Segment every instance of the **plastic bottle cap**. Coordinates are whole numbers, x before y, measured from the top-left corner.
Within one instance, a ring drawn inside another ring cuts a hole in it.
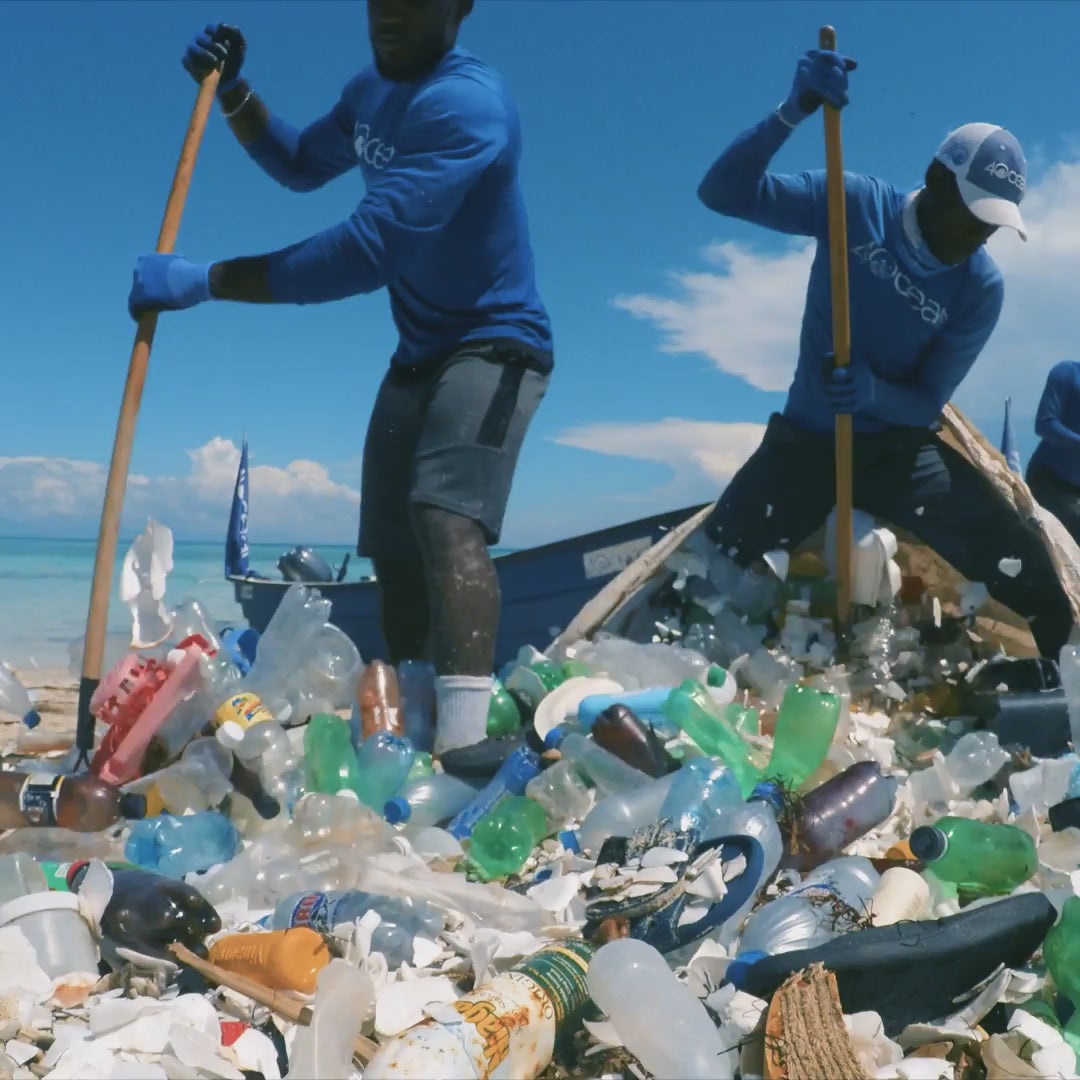
[[[120,794],[119,805],[119,812],[124,819],[141,819],[146,817],[147,811],[147,799],[144,794],[132,792],[124,792]]]
[[[411,814],[411,806],[405,798],[399,796],[395,796],[387,801],[384,807],[384,816],[387,821],[392,824],[396,824],[408,820]]]
[[[729,674],[719,665],[712,665],[708,668],[706,685],[710,687],[719,687],[725,685]]]
[[[758,950],[752,950],[738,954],[727,967],[725,975],[726,980],[737,988],[741,988],[751,966],[760,960],[765,959],[769,954]]]
[[[577,833],[572,830],[566,830],[558,833],[558,839],[565,850],[578,854],[581,850],[580,842]]]
[[[244,736],[244,728],[235,720],[226,720],[217,728],[216,735],[220,743],[228,749],[233,750],[240,746]]]
[[[923,861],[939,859],[945,854],[948,846],[948,838],[941,830],[931,826],[922,826],[915,829],[909,838],[908,845],[916,859]]]
[[[80,872],[85,867],[89,865],[89,860],[84,859],[73,862],[69,867],[65,876],[68,887],[72,892],[76,891],[75,879],[77,875],[81,877]]]
[[[762,801],[767,803],[778,812],[783,811],[783,793],[781,787],[773,781],[763,781],[754,786],[747,801]]]
[[[544,751],[548,750],[558,748],[565,738],[567,734],[566,730],[559,727],[555,727],[548,732],[543,741]]]
[[[32,729],[36,727],[40,722],[41,718],[39,713],[36,710],[32,709],[23,716],[23,722],[27,728]]]

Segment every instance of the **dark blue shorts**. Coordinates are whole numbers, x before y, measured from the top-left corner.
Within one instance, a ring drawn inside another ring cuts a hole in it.
[[[445,360],[412,367],[393,364],[384,378],[375,403],[364,447],[358,554],[374,559],[420,559],[420,552],[412,527],[411,508],[415,503],[436,506],[470,518],[481,527],[489,544],[497,544],[518,458],[530,422],[547,389],[549,360],[511,341],[465,343]]]
[[[875,434],[855,434],[853,444],[854,506],[915,536],[970,581],[984,583],[992,596],[1028,620],[1041,654],[1056,659],[1072,628],[1071,605],[1037,531],[1008,504],[979,469],[929,429],[899,428]],[[740,565],[748,566],[770,549],[795,549],[824,523],[835,502],[835,452],[833,436],[805,432],[780,414],[772,414],[760,445],[734,476],[705,525],[706,534]],[[1013,578],[998,565],[1005,557],[1020,558],[1022,570]]]

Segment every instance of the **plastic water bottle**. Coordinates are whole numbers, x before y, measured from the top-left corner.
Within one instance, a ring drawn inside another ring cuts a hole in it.
[[[164,815],[134,822],[124,848],[125,857],[135,865],[175,878],[182,878],[187,873],[206,870],[233,857],[239,846],[239,834],[231,821],[216,811],[207,810],[180,817]]]
[[[216,737],[231,749],[238,759],[257,774],[266,792],[277,800],[289,813],[304,791],[305,777],[303,759],[294,749],[284,728],[275,722],[269,721],[256,724],[246,730],[232,731],[227,724],[218,729]],[[234,742],[231,737],[238,734],[239,738]]]
[[[463,840],[470,835],[474,826],[499,800],[508,795],[521,795],[529,781],[541,771],[541,763],[537,754],[527,746],[520,746],[507,757],[495,775],[467,806],[454,817],[446,827],[447,831],[459,840]]]
[[[360,797],[358,764],[347,722],[339,716],[320,712],[311,718],[306,728],[304,738],[304,762],[307,791],[333,794],[342,789],[352,790]]]
[[[578,840],[583,850],[597,855],[606,840],[613,836],[629,837],[638,828],[655,821],[677,773],[671,773],[664,777],[650,781],[634,790],[606,796],[599,800],[585,818],[578,832]]]
[[[1067,644],[1061,648],[1059,656],[1059,672],[1068,712],[1073,750],[1080,754],[1080,645]]]
[[[370,973],[340,958],[336,958],[318,972],[309,1025],[300,1026],[289,1054],[289,1069],[286,1080],[320,1080],[351,1075],[354,1045],[375,1003],[375,988]]]
[[[3,664],[0,664],[0,710],[21,718],[26,727],[32,729],[40,723],[40,716],[34,707],[28,692],[14,673]]]
[[[869,859],[857,856],[844,856],[830,861],[811,873],[797,886],[755,912],[748,921],[739,940],[739,959],[744,966],[761,956],[815,947],[853,928],[851,913],[861,916],[867,912],[880,878]],[[729,970],[729,979],[734,982],[738,975]]]
[[[784,866],[806,872],[837,856],[849,845],[888,818],[893,809],[898,779],[881,772],[876,762],[864,761],[851,766],[817,787],[802,799],[789,843],[790,849],[782,861]]]
[[[524,792],[526,796],[536,802],[544,809],[550,831],[556,831],[572,821],[580,820],[591,810],[592,802],[588,787],[579,775],[572,762],[563,759],[546,768],[526,785]]]
[[[968,796],[978,787],[993,778],[1010,759],[1010,755],[1000,747],[997,735],[990,731],[969,732],[961,737],[947,756],[941,757],[936,753],[931,767],[913,773],[909,781],[910,790],[917,801],[925,803],[943,802]]]
[[[435,773],[408,781],[384,806],[384,817],[392,824],[407,822],[412,826],[421,827],[438,825],[452,818],[472,802],[478,791],[463,780],[445,773]]]
[[[796,684],[787,687],[777,715],[773,751],[765,773],[771,778],[778,778],[795,789],[801,787],[825,759],[833,740],[840,715],[841,701],[836,694]]]
[[[739,1052],[737,1046],[726,1045],[702,1003],[685,983],[679,981],[663,956],[653,947],[635,938],[622,938],[602,945],[590,962],[587,980],[589,996],[606,1013],[625,1046],[651,1075],[662,1078],[685,1078],[689,1080],[727,1080],[734,1077]]]
[[[543,839],[547,828],[547,821],[543,807],[524,796],[511,795],[501,800],[473,828],[470,839],[469,858],[485,880],[505,877],[520,870],[537,844]]]
[[[271,930],[305,926],[323,934],[331,932],[335,926],[351,923],[370,911],[376,911],[381,920],[372,935],[372,949],[383,954],[392,970],[404,963],[412,963],[414,937],[419,936],[434,940],[444,927],[444,920],[438,909],[420,899],[389,897],[358,890],[297,892],[280,901],[272,914],[263,921]]]
[[[727,808],[739,805],[743,801],[738,783],[730,769],[708,758],[697,758],[685,764],[675,773],[673,782],[659,810],[658,819],[670,821],[673,828],[680,832],[700,836],[711,821]]]
[[[1038,856],[1034,842],[1026,832],[1016,826],[1005,824],[992,824],[946,815],[933,825],[916,828],[909,839],[909,845],[916,858],[926,863],[929,871],[940,880],[950,882],[965,890],[983,895],[1008,894],[1032,877],[1038,868]]]
[[[564,759],[570,760],[578,771],[605,795],[628,791],[641,786],[652,778],[629,765],[584,735],[557,727],[550,731],[544,741],[545,750],[558,749]]]
[[[379,731],[365,740],[357,751],[357,793],[364,804],[382,813],[388,800],[396,794],[403,784],[410,770],[415,752],[410,743],[402,737]]]

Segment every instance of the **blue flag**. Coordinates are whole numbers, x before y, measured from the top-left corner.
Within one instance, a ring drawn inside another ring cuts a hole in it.
[[[1001,452],[1011,470],[1017,473],[1021,473],[1021,463],[1011,417],[1011,398],[1005,398],[1005,410],[1003,431],[1001,443]]]
[[[247,535],[249,483],[248,472],[248,448],[245,434],[234,490],[226,540],[225,561],[225,575],[247,576],[250,572],[249,563],[249,549]]]

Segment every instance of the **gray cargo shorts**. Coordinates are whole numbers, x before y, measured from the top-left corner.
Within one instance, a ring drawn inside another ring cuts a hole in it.
[[[412,526],[411,505],[430,504],[472,519],[481,527],[489,544],[497,544],[518,458],[526,430],[547,389],[551,359],[510,341],[465,343],[444,361],[408,367],[392,363],[377,396],[364,445],[358,554],[373,559],[420,559],[420,551]]]

